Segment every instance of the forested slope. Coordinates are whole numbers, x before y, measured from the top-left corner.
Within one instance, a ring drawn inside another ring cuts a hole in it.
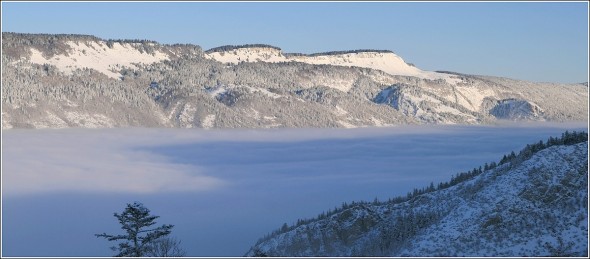
[[[246,255],[251,256],[405,256],[421,257],[426,256],[505,256],[509,257],[528,256],[588,256],[588,133],[566,132],[559,138],[553,138],[528,145],[519,152],[507,154],[498,162],[493,162],[467,172],[459,173],[449,181],[415,190],[404,197],[397,197],[385,202],[353,202],[335,210],[322,213],[316,218],[298,221],[293,227],[286,225],[258,241]]]
[[[340,51],[310,54],[284,54],[279,48],[262,44],[218,47],[205,52],[197,45],[183,44],[167,45],[147,40],[106,40],[86,35],[23,34],[3,32],[2,40],[2,128],[123,127],[267,128],[272,127],[353,127],[410,124],[487,124],[502,120],[535,121],[585,121],[588,116],[588,87],[583,84],[542,84],[501,78],[466,75],[458,73],[423,71],[390,51],[374,50]]]

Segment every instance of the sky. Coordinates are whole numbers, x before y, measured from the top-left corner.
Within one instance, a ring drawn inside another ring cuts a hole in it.
[[[491,75],[541,82],[579,83],[588,81],[588,2],[526,2],[512,3],[472,2],[468,3],[450,2],[248,2],[76,2],[30,2],[26,3],[2,2],[2,31],[30,33],[66,33],[94,35],[106,39],[148,39],[163,43],[187,43],[200,45],[204,50],[218,46],[261,43],[280,47],[285,52],[313,53],[329,51],[361,49],[383,49],[393,51],[405,60],[424,70],[444,70],[470,74]]]

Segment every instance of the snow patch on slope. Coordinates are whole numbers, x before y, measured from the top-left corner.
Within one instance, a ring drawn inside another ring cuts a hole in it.
[[[463,106],[475,112],[480,111],[484,98],[489,97],[494,97],[496,96],[493,90],[479,87],[468,87],[458,86],[455,88],[459,94],[458,103]]]
[[[345,128],[357,128],[357,126],[350,123],[342,120],[338,120],[337,122]]]
[[[333,108],[335,108],[333,112],[335,114],[339,116],[343,116],[348,114],[348,112],[339,106],[337,105]]]
[[[393,126],[393,124],[391,124],[385,123],[378,119],[372,116],[371,116],[370,120],[374,123],[374,126],[378,127],[382,127]]]
[[[273,63],[282,62],[286,62],[289,60],[278,49],[262,47],[254,47],[250,48],[239,48],[228,51],[214,52],[206,54],[205,55],[206,58],[213,59],[223,63],[237,64],[241,62],[266,62]]]
[[[394,75],[412,76],[421,78],[434,80],[439,79],[448,79],[449,83],[455,83],[459,81],[451,78],[451,75],[436,72],[424,71],[414,66],[409,65],[399,56],[393,53],[365,52],[360,52],[358,53],[351,53],[335,55],[313,56],[295,56],[290,60],[294,61],[312,64],[322,64],[340,66],[346,66],[368,68],[380,70],[389,74]]]
[[[6,112],[1,112],[2,122],[2,129],[10,129],[14,127],[9,123],[8,117],[8,114],[4,113]]]
[[[212,114],[208,114],[203,120],[202,123],[202,127],[206,129],[209,129],[214,127],[214,123],[216,118],[216,115]]]
[[[477,118],[468,111],[463,110],[457,105],[431,93],[423,91],[423,88],[401,85],[395,85],[384,89],[376,95],[373,101],[379,104],[386,104],[391,106],[402,113],[407,116],[414,117],[426,123],[439,123],[452,124],[466,121],[472,123],[477,122]]]
[[[513,120],[526,119],[534,120],[535,119],[539,120],[543,120],[542,116],[543,110],[537,105],[535,103],[524,100],[516,99],[506,99],[500,101],[490,110],[490,114],[500,119],[509,119]]]
[[[425,79],[436,80],[441,79],[450,84],[455,84],[461,81],[457,76],[448,74],[422,70],[414,66],[408,64],[400,57],[394,53],[372,52],[359,52],[355,53],[316,55],[311,56],[301,55],[285,56],[280,50],[271,48],[256,47],[250,48],[241,48],[228,51],[213,52],[205,55],[206,58],[213,59],[223,63],[237,64],[241,62],[267,62],[271,63],[286,62],[297,62],[320,65],[328,65],[377,69],[392,75],[412,76]],[[349,89],[348,82],[345,86],[341,81],[338,88]]]
[[[110,128],[114,127],[114,122],[108,117],[102,114],[94,114],[74,112],[65,112],[65,115],[68,120],[75,123],[80,127],[89,128]]]
[[[85,42],[85,43],[69,41],[65,43],[72,49],[65,55],[56,55],[48,59],[37,49],[32,48],[31,53],[30,62],[37,64],[50,64],[55,66],[61,71],[70,74],[77,69],[90,68],[102,73],[112,78],[119,78],[121,75],[117,71],[125,67],[131,68],[135,68],[134,63],[150,64],[169,59],[168,55],[164,53],[156,51],[153,55],[145,52],[142,53],[133,46],[132,43],[123,43],[115,42],[110,49],[105,42]]]
[[[46,111],[47,116],[45,120],[42,122],[33,121],[33,125],[37,128],[66,128],[68,127],[67,123],[56,115],[48,111]]]
[[[183,109],[178,116],[178,119],[181,127],[190,128],[194,127],[193,126],[194,118],[194,114],[196,111],[196,107],[194,107],[188,103],[186,103],[183,108]]]
[[[269,91],[266,89],[259,87],[253,87],[245,85],[243,86],[233,86],[233,88],[239,87],[243,87],[249,90],[249,92],[257,92],[269,97],[273,99],[277,99],[283,97],[283,96]]]

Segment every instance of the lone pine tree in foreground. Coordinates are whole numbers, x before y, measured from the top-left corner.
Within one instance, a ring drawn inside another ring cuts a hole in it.
[[[111,247],[114,251],[118,251],[117,257],[134,257],[153,256],[154,248],[158,248],[160,240],[164,240],[171,232],[172,225],[163,225],[159,227],[149,228],[157,222],[153,221],[160,216],[150,215],[150,210],[144,207],[143,203],[135,202],[132,204],[128,204],[122,214],[114,213],[114,216],[118,219],[122,229],[127,233],[121,235],[95,234],[96,237],[101,237],[105,238],[109,241],[123,240],[118,247]]]

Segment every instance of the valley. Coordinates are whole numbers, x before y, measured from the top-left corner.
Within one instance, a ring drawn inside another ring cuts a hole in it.
[[[105,39],[90,35],[68,34],[35,34],[2,32],[2,156],[3,256],[109,256],[111,251],[90,233],[118,231],[107,216],[129,200],[140,200],[176,227],[174,234],[185,243],[188,256],[584,256],[588,253],[587,141],[577,134],[574,141],[535,146],[551,137],[588,130],[588,82],[568,83],[533,82],[489,75],[472,75],[454,71],[429,71],[406,61],[392,50],[358,49],[303,54],[283,52],[280,47],[264,44],[227,45],[204,50],[200,45],[179,43],[163,44],[151,40]],[[513,150],[518,156],[502,158]]]
[[[414,189],[450,180],[454,175],[500,159],[511,150],[517,152],[528,144],[560,135],[566,130],[588,130],[584,124],[544,124],[489,126],[464,126],[442,125],[429,127],[411,126],[347,129],[260,129],[256,130],[142,129],[41,129],[37,130],[15,129],[3,131],[3,252],[5,256],[108,256],[112,254],[106,241],[97,240],[91,233],[116,232],[121,229],[112,219],[112,212],[120,210],[121,203],[140,200],[161,218],[159,222],[175,224],[173,235],[181,240],[189,256],[244,256],[258,240],[285,224],[296,225],[299,219],[308,219],[346,203],[382,201],[406,194]],[[463,193],[448,202],[457,205],[470,199],[468,193]],[[276,254],[279,250],[264,243],[265,252]],[[474,206],[481,200],[474,199],[460,206]],[[494,189],[499,182],[492,181],[488,188]],[[429,237],[419,236],[425,246]],[[547,163],[541,157],[537,157],[539,163]],[[417,200],[407,206],[419,206]],[[559,153],[550,152],[556,160]],[[575,156],[571,161],[585,158]],[[494,209],[491,203],[484,208]]]

